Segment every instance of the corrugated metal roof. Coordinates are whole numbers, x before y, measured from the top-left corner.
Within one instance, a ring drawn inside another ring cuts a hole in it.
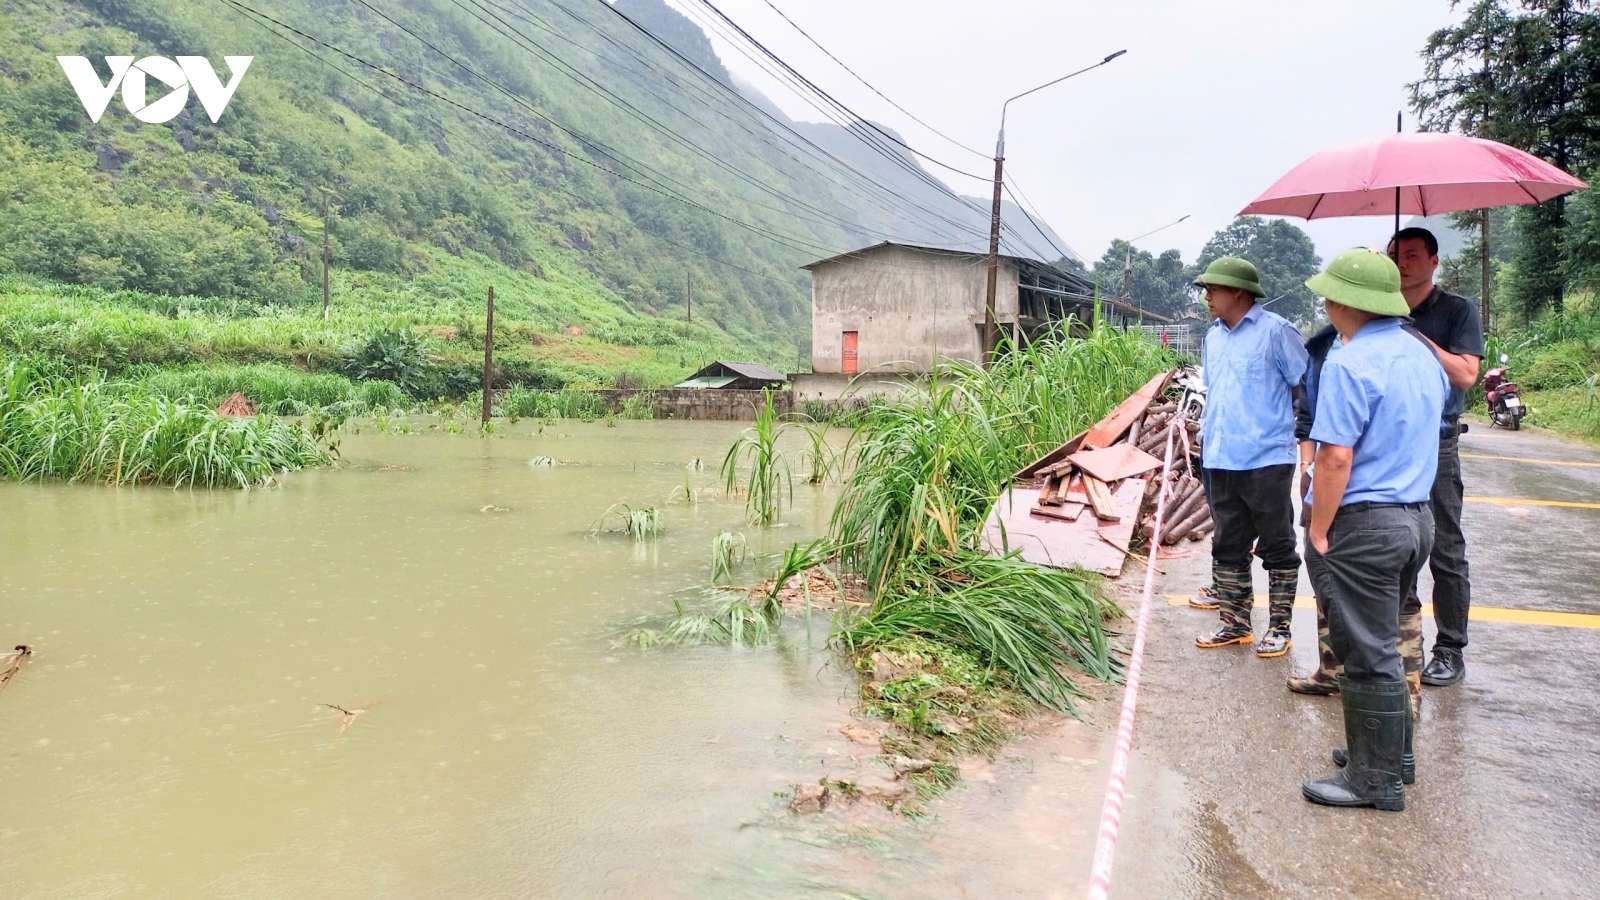
[[[773,369],[757,363],[742,362],[718,361],[718,364],[749,379],[768,381],[787,381],[787,376]]]
[[[737,376],[758,381],[787,382],[786,375],[761,364],[749,362],[725,361],[716,361],[698,371],[691,376],[691,380],[728,376],[731,372],[730,381]]]
[[[738,376],[696,376],[673,386],[679,389],[711,389],[723,387],[738,380]]]

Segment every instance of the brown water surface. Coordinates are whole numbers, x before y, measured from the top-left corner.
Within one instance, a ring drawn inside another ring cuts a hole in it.
[[[716,423],[563,423],[543,429],[528,421],[488,439],[438,433],[346,436],[342,468],[290,474],[279,488],[247,492],[0,484],[0,641],[33,643],[38,654],[0,697],[0,895],[74,897],[170,894],[224,896],[573,896],[603,893],[698,893],[726,836],[761,813],[796,765],[786,734],[821,731],[838,718],[850,685],[803,644],[748,650],[701,648],[647,652],[612,647],[615,630],[632,618],[699,601],[715,532],[742,530],[761,554],[818,533],[829,503],[819,489],[799,487],[789,526],[764,531],[744,525],[742,503],[708,495],[697,505],[665,501],[684,486],[687,460],[705,460],[691,486],[706,489],[737,427]],[[650,544],[585,532],[612,502],[662,507],[666,534]],[[349,722],[322,703],[366,711]],[[537,454],[565,461],[551,469],[527,464]]]

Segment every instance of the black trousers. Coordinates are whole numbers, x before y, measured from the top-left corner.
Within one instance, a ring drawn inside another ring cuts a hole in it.
[[[1331,648],[1351,680],[1403,682],[1404,670],[1398,647],[1400,609],[1433,545],[1433,522],[1429,504],[1383,505],[1359,503],[1341,507],[1329,530],[1329,550],[1324,554],[1307,544],[1307,568],[1319,599],[1326,605]]]
[[[1460,650],[1467,646],[1467,633],[1470,604],[1470,587],[1465,537],[1461,525],[1464,488],[1461,473],[1458,437],[1453,430],[1440,441],[1437,475],[1431,491],[1430,504],[1434,522],[1435,538],[1428,564],[1434,580],[1433,596],[1434,616],[1437,626],[1436,646]]]
[[[1268,570],[1299,569],[1301,560],[1298,553],[1290,491],[1296,465],[1286,464],[1247,470],[1206,469],[1205,473],[1215,529],[1213,537],[1213,560],[1216,565],[1232,568],[1249,568],[1252,548]]]

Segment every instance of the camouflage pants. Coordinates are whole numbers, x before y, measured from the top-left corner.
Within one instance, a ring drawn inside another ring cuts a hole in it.
[[[1213,562],[1214,588],[1221,622],[1226,628],[1252,631],[1251,614],[1254,600],[1252,574],[1249,566],[1232,566]],[[1269,570],[1269,630],[1285,630],[1290,626],[1299,571],[1295,569]]]
[[[1405,677],[1411,697],[1413,715],[1420,715],[1422,695],[1420,673],[1424,663],[1421,601],[1415,592],[1410,592],[1400,611],[1398,650],[1403,664]],[[1319,658],[1318,671],[1314,677],[1319,681],[1334,681],[1344,674],[1344,668],[1333,653],[1329,632],[1327,616],[1322,599],[1318,596],[1316,614]]]

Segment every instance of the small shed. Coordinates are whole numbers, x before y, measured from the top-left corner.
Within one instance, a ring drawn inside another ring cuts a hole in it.
[[[716,389],[745,390],[780,389],[788,382],[786,375],[761,364],[746,362],[717,361],[698,371],[688,379],[674,386],[678,389]]]

